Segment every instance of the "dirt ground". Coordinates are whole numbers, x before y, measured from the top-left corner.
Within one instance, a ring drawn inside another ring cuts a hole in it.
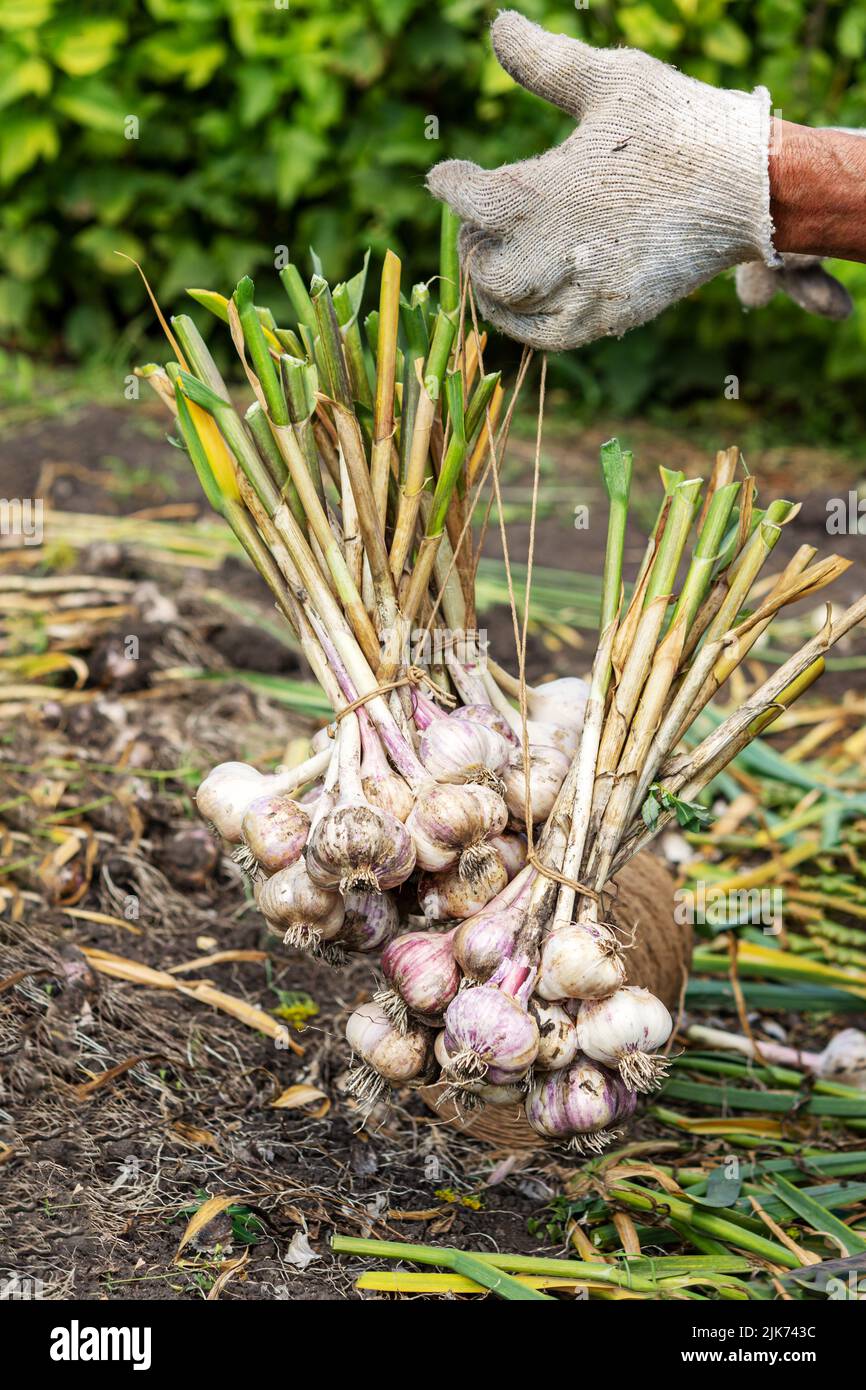
[[[217,587],[271,622],[269,605],[254,576],[235,559],[214,570],[135,554],[126,543],[102,539],[73,552],[61,530],[48,528],[37,575],[77,576],[75,622],[64,647],[81,659],[78,694],[69,699],[0,689],[0,840],[8,888],[0,928],[0,1053],[2,1057],[0,1277],[37,1280],[49,1298],[352,1298],[361,1264],[329,1252],[332,1231],[516,1251],[560,1248],[545,1227],[545,1209],[574,1167],[558,1153],[519,1158],[483,1148],[447,1126],[407,1091],[393,1109],[378,1108],[365,1129],[343,1088],[349,1058],[341,1029],[347,1014],[372,991],[373,970],[364,960],[334,972],[269,938],[236,865],[219,854],[196,818],[191,794],[208,767],[231,757],[273,761],[315,724],[240,680],[197,681],[177,675],[187,666],[294,678],[302,675],[295,653],[256,622],[233,616],[208,596]],[[198,489],[166,442],[159,414],[143,407],[83,409],[76,417],[26,423],[3,440],[0,497],[44,497],[63,512],[190,518],[198,509]],[[574,442],[556,439],[546,447],[537,562],[597,574],[604,527],[574,528],[574,508],[584,504],[601,516],[596,451],[611,429],[601,425]],[[857,485],[850,465],[803,450],[747,460],[761,480],[761,496],[801,496],[805,505],[779,544],[783,558],[804,541],[851,556],[855,563],[833,592],[838,603],[862,592],[866,576],[862,537],[826,535],[826,500]],[[651,516],[657,465],[707,471],[708,454],[685,448],[662,430],[628,426],[621,435],[637,451],[636,510]],[[507,539],[513,558],[525,559],[532,445],[516,441],[506,497],[515,503]],[[537,628],[531,634],[528,677],[582,672],[591,653]],[[495,654],[514,669],[510,614],[501,606],[483,615]],[[212,1219],[180,1248],[189,1217],[208,1197],[218,1198]],[[21,601],[9,632],[47,621]],[[627,566],[635,567],[643,545],[636,525],[629,533]],[[644,1118],[630,1137],[664,1139],[664,1131]],[[863,679],[841,670],[828,678],[838,690]],[[138,660],[124,659],[128,634],[139,639]],[[500,555],[500,537],[491,529],[485,552]],[[64,594],[58,590],[52,623],[63,617]]]

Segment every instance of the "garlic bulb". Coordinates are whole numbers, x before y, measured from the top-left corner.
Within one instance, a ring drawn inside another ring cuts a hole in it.
[[[583,1154],[600,1153],[616,1136],[610,1127],[624,1117],[629,1105],[624,1087],[617,1076],[584,1056],[578,1055],[569,1067],[540,1076],[531,1087],[525,1101],[525,1111],[528,1122],[537,1133],[549,1138],[570,1141],[569,1147]]]
[[[247,807],[242,820],[243,844],[234,856],[242,866],[251,869],[260,868],[270,874],[288,867],[300,857],[308,836],[310,825],[310,813],[296,802],[281,794],[268,794],[255,798]]]
[[[306,849],[307,868],[312,879],[323,887],[339,888],[344,894],[354,889],[380,891],[396,887],[406,879],[414,868],[415,856],[411,839],[402,824],[393,816],[371,805],[340,805],[317,822],[310,833]]]
[[[528,691],[527,700],[530,717],[535,720],[578,731],[582,730],[586,705],[589,695],[589,686],[583,679],[572,677],[563,677],[547,682]]]
[[[502,860],[510,882],[526,864],[527,844],[525,837],[514,832],[490,837],[489,843],[495,849]]]
[[[471,881],[495,852],[487,842],[490,836],[500,834],[505,828],[508,817],[507,807],[501,797],[489,788],[474,784],[459,785],[431,784],[419,790],[414,807],[406,823],[415,845],[418,867],[431,872],[439,872],[456,865],[466,881]]]
[[[395,934],[399,924],[399,913],[392,894],[353,890],[347,893],[344,900],[345,914],[338,941],[347,950],[366,953],[381,949]]]
[[[666,1074],[668,1061],[656,1052],[669,1038],[674,1024],[665,1005],[646,989],[626,985],[605,999],[584,1001],[578,1011],[576,1021],[578,1046],[586,1055],[610,1068],[616,1068],[629,1090],[651,1092]]]
[[[311,878],[322,887],[339,887],[344,894],[353,889],[381,891],[396,887],[408,877],[415,865],[415,849],[409,831],[393,815],[369,804],[364,798],[360,774],[360,731],[357,716],[352,714],[341,721],[338,738],[339,781],[340,797],[338,804],[314,820],[308,838],[305,857]]]
[[[504,770],[509,760],[510,746],[495,730],[477,722],[451,716],[445,719],[434,720],[422,734],[419,746],[419,756],[426,769],[435,780],[442,783],[481,783],[499,790],[498,774]]]
[[[430,1058],[430,1036],[423,1027],[413,1027],[404,1032],[397,1030],[378,1003],[372,1001],[359,1007],[350,1017],[346,1026],[346,1037],[354,1053],[362,1059],[362,1064],[353,1068],[349,1077],[348,1090],[370,1106],[388,1085],[398,1086],[419,1078],[427,1071]]]
[[[821,1052],[808,1051],[762,1039],[756,1044],[752,1039],[722,1030],[693,1025],[687,1029],[687,1038],[703,1045],[728,1051],[735,1051],[769,1064],[809,1071],[820,1077],[866,1091],[866,1034],[855,1028],[845,1029],[834,1035]]]
[[[315,884],[308,875],[303,859],[299,859],[289,867],[277,872],[256,887],[256,902],[272,930],[283,935],[284,942],[297,948],[317,950],[323,942],[333,941],[339,935],[343,925],[345,912],[343,900],[338,893],[330,892]]]
[[[562,725],[530,719],[527,722],[527,735],[531,748],[552,747],[564,754],[571,760],[574,756],[579,746],[581,734],[579,729],[567,724]]]
[[[534,1067],[541,1071],[557,1071],[571,1064],[577,1052],[577,1032],[573,1021],[559,1004],[544,1002],[536,998],[530,1001],[530,1010],[538,1025],[539,1045]]]
[[[566,999],[599,999],[611,994],[626,983],[626,970],[620,945],[613,932],[602,924],[583,921],[562,926],[551,932],[544,941],[541,954],[541,969],[535,992],[543,999],[555,1001]]]
[[[552,809],[558,793],[569,770],[570,762],[568,755],[555,747],[547,746],[530,746],[529,802],[533,824],[545,820]],[[502,777],[505,789],[505,798],[508,809],[515,820],[522,823],[525,819],[526,777],[522,750],[515,750]]]
[[[520,1084],[493,1084],[486,1082],[470,1082],[461,1087],[461,1099],[465,1104],[467,1096],[474,1098],[481,1104],[490,1104],[496,1106],[522,1106],[525,1093]],[[434,1041],[434,1057],[443,1071],[450,1065],[451,1055],[448,1051],[445,1040],[445,1029],[436,1034]]]
[[[535,1020],[528,1012],[522,999],[494,985],[487,984],[459,991],[445,1012],[445,1046],[450,1057],[443,1077],[457,1087],[476,1081],[510,1084],[524,1076],[535,1060],[539,1043],[538,1027]]]
[[[226,762],[213,769],[199,787],[196,796],[196,805],[203,818],[212,823],[224,838],[236,843],[242,839],[242,818],[248,804],[264,791],[265,776],[252,766],[241,762]]]
[[[489,728],[498,734],[512,747],[519,746],[519,739],[511,727],[507,719],[489,704],[466,704],[455,711],[453,716],[479,723]]]
[[[242,823],[244,812],[254,799],[266,794],[289,793],[299,786],[320,777],[331,761],[332,751],[325,748],[298,768],[271,774],[263,774],[249,764],[235,761],[220,764],[210,772],[199,787],[196,796],[197,809],[203,818],[212,824],[221,836],[233,843],[239,843],[242,838]]]
[[[406,1026],[407,1010],[425,1021],[438,1022],[459,988],[462,976],[454,960],[452,946],[453,932],[408,932],[396,938],[385,948],[381,958],[382,971],[391,988],[376,995],[376,1000],[395,1024],[402,1029]]]
[[[361,784],[364,796],[369,804],[389,813],[402,822],[406,820],[414,804],[414,797],[405,780],[392,770],[386,759],[377,734],[364,710],[360,709],[358,713],[363,752],[361,767]]]
[[[512,956],[519,935],[525,923],[526,912],[523,898],[519,897],[515,902],[503,904],[499,898],[491,903],[481,912],[462,923],[455,933],[454,944],[455,958],[466,976],[472,980],[482,982],[488,980],[504,961]]]
[[[508,883],[508,875],[500,854],[496,849],[469,882],[462,879],[458,868],[451,868],[439,874],[422,875],[418,888],[418,900],[426,919],[430,922],[466,919],[481,911]]]

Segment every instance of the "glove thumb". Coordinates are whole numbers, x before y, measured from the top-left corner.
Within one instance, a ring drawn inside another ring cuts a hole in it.
[[[552,34],[512,9],[499,12],[491,27],[492,44],[497,58],[501,65],[520,85],[577,118],[581,116],[591,102],[597,79],[606,69],[611,57],[610,51],[597,49],[561,34]]]

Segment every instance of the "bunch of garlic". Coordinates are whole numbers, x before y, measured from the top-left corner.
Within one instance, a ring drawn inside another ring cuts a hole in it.
[[[235,847],[235,857],[253,881],[256,902],[270,928],[288,944],[336,964],[349,952],[381,953],[379,989],[347,1022],[347,1036],[356,1059],[349,1084],[361,1102],[370,1104],[387,1088],[442,1080],[461,1103],[519,1104],[538,1133],[596,1153],[634,1108],[638,1090],[650,1090],[664,1070],[657,1053],[671,1032],[670,1015],[650,993],[627,985],[623,951],[613,930],[591,919],[554,925],[532,915],[537,869],[526,861],[526,820],[540,826],[548,818],[579,741],[585,694],[583,681],[553,682],[530,693],[526,747],[520,716],[487,679],[459,671],[454,676],[465,703],[446,713],[427,697],[413,691],[411,720],[381,729],[361,706],[315,737],[310,758],[299,768],[266,775],[243,763],[223,763],[206,778],[196,795],[200,812]]]

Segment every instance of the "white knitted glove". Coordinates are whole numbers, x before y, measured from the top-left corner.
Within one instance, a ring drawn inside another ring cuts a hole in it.
[[[849,293],[840,281],[823,269],[821,256],[783,253],[781,266],[775,270],[756,261],[739,266],[736,272],[736,289],[741,302],[747,308],[761,308],[767,305],[776,293],[782,293],[807,312],[834,320],[846,319],[853,310],[853,302]]]
[[[605,335],[619,335],[647,321],[721,271],[751,259],[779,264],[772,245],[768,168],[770,96],[763,87],[750,94],[712,88],[637,50],[597,48],[554,34],[507,10],[492,24],[493,47],[502,66],[525,87],[581,120],[566,142],[536,158],[488,171],[468,161],[444,161],[430,171],[427,186],[462,218],[461,253],[483,315],[510,336],[540,349],[557,350],[578,346]]]

